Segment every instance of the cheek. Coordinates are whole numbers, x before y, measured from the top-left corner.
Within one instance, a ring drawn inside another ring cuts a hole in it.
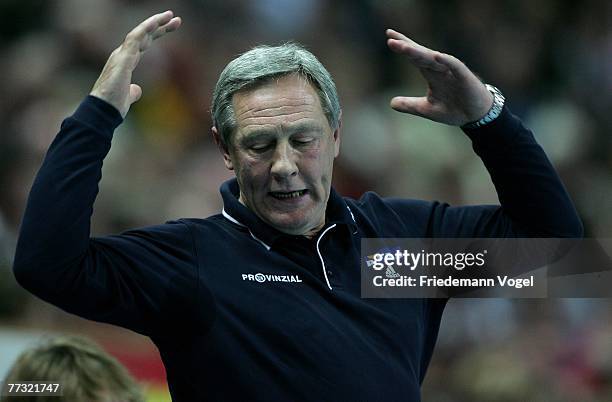
[[[334,144],[328,141],[322,142],[320,146],[313,150],[312,158],[318,161],[322,168],[329,167],[329,165],[333,163],[335,151]]]
[[[315,171],[318,169],[323,167],[325,163],[325,159],[323,153],[318,149],[312,149],[301,153],[300,159],[304,168],[305,166],[308,171]]]
[[[314,181],[320,181],[325,185],[330,182],[331,178],[333,163],[333,155],[328,152],[323,152],[319,149],[302,153],[302,165],[301,169],[304,175],[309,176],[310,179]]]
[[[256,188],[260,186],[266,179],[266,164],[261,161],[256,160],[249,158],[242,158],[240,161],[239,166],[237,170],[237,176],[240,177],[243,186],[247,186],[252,188]]]

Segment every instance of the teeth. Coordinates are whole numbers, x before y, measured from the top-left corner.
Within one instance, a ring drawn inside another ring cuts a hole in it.
[[[305,193],[305,190],[299,190],[301,191],[297,191],[286,193],[272,193],[272,194],[275,198],[282,199],[286,199],[299,197]]]

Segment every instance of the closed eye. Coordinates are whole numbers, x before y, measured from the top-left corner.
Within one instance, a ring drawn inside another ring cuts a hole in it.
[[[314,138],[310,137],[307,137],[303,138],[299,138],[293,139],[293,142],[298,145],[305,145],[313,142],[314,140]]]
[[[249,149],[255,152],[261,152],[265,151],[271,147],[271,144],[267,143],[257,143],[259,144],[254,144],[249,146]]]

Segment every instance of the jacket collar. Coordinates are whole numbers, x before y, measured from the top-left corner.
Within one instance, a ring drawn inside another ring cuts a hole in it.
[[[279,231],[266,223],[262,220],[253,212],[239,201],[239,186],[235,177],[223,183],[220,188],[220,192],[223,200],[223,216],[235,224],[245,227],[250,233],[253,238],[269,249],[279,237],[290,236]],[[345,225],[350,231],[350,233],[356,233],[357,227],[353,214],[343,198],[332,187],[326,210],[326,223],[324,228],[334,224],[341,225]]]

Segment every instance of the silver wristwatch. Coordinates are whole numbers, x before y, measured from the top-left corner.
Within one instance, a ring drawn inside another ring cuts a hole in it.
[[[497,118],[500,114],[504,105],[505,99],[503,95],[499,89],[489,84],[485,84],[485,87],[492,93],[494,98],[493,103],[491,107],[487,113],[482,118],[477,121],[468,123],[460,127],[463,129],[472,129],[481,127],[491,122]]]

